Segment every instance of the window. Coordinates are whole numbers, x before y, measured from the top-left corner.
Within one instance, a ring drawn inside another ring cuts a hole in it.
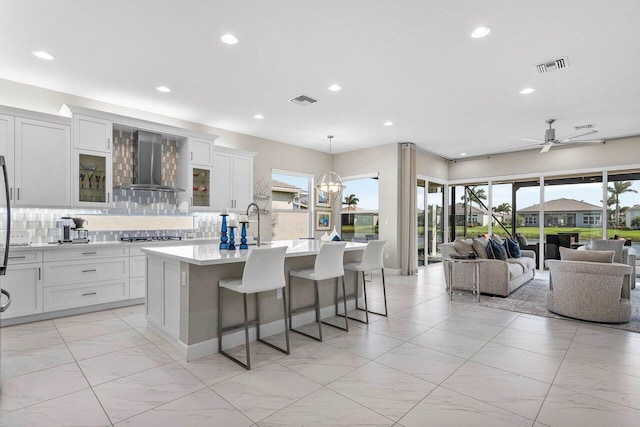
[[[345,188],[342,193],[341,222],[341,238],[346,241],[358,241],[365,242],[369,240],[377,240],[379,236],[378,229],[379,212],[378,207],[378,180],[377,176],[350,179],[346,177],[343,181]]]
[[[524,225],[537,225],[538,221],[538,216],[525,216],[524,219]]]
[[[311,214],[312,210],[309,195],[313,180],[313,176],[282,171],[273,171],[272,178],[271,196],[272,200],[272,240],[293,240],[313,235]]]
[[[601,219],[601,215],[599,214],[584,214],[583,217],[583,224],[588,225],[593,225],[598,226],[602,224]]]

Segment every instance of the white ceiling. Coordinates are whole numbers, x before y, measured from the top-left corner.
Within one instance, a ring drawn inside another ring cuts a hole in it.
[[[471,156],[528,146],[519,137],[544,138],[545,119],[554,118],[557,137],[575,133],[574,126],[594,123],[599,133],[589,137],[610,138],[640,134],[640,1],[636,0],[465,0],[349,0],[207,1],[143,0],[77,1],[0,0],[0,78],[7,79],[309,148],[328,151],[327,135],[334,134],[333,153],[395,142],[411,142],[446,157],[458,158],[463,151]],[[542,76],[536,73],[534,64],[562,56],[568,57],[569,68]],[[298,107],[287,100],[303,93],[319,100],[314,106]],[[486,38],[471,39],[470,32],[482,24],[492,29]],[[30,52],[39,49],[52,53],[57,58],[50,63],[33,57]],[[233,46],[223,44],[219,37],[228,32],[235,34],[240,42]],[[172,88],[171,94],[161,94],[153,88],[161,84]],[[332,82],[342,85],[342,92],[330,92],[327,88]],[[518,94],[525,86],[537,89],[531,96]],[[265,115],[263,121],[252,118],[257,112]],[[382,126],[389,119],[395,126]]]

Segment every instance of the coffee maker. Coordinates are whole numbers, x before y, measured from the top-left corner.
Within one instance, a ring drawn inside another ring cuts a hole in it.
[[[89,222],[81,218],[73,218],[69,216],[64,216],[59,222],[59,226],[63,228],[62,237],[57,243],[89,243],[88,232],[83,226]]]

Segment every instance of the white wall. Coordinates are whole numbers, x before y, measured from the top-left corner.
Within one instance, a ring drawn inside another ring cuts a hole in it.
[[[453,181],[457,180],[498,177],[504,177],[513,175],[542,174],[552,173],[560,176],[563,172],[574,171],[616,169],[627,166],[633,168],[640,164],[640,136],[607,141],[605,144],[584,145],[570,148],[552,148],[548,153],[539,153],[539,150],[524,151],[449,162],[449,179]]]
[[[388,241],[384,251],[388,254],[388,259],[385,259],[385,267],[396,269],[400,267],[398,256],[398,170],[398,145],[394,143],[361,150],[334,155],[334,171],[341,176],[353,176],[378,173],[379,179],[378,185],[379,197],[379,239]],[[334,217],[340,212],[334,209]]]

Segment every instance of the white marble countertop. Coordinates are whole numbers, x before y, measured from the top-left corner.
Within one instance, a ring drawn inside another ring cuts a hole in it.
[[[192,245],[182,246],[160,247],[154,248],[146,247],[141,250],[148,256],[156,256],[188,263],[196,265],[207,265],[224,264],[240,262],[244,262],[251,250],[257,246],[249,246],[249,249],[243,250],[236,249],[235,251],[224,250],[220,250],[218,244],[208,244],[204,245]],[[274,241],[267,244],[262,244],[261,248],[267,247],[288,246],[286,257],[292,257],[313,255],[317,254],[322,244],[331,244],[334,242],[325,242],[318,240],[294,240]],[[344,251],[353,251],[364,250],[366,243],[362,243],[348,242]]]
[[[136,247],[145,246],[198,245],[210,244],[219,242],[219,238],[194,238],[192,239],[173,240],[159,241],[155,240],[149,241],[143,241],[129,242],[117,240],[107,241],[91,241],[87,243],[67,243],[63,244],[55,243],[33,243],[29,245],[11,245],[9,251],[12,252],[40,250],[75,249],[80,249],[84,247],[122,246],[121,245]]]

